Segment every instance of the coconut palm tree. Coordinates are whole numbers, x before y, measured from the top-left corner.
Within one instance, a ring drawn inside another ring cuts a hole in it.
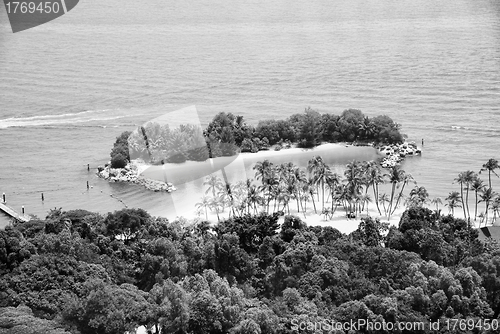
[[[482,191],[484,188],[484,184],[483,179],[482,181],[476,173],[470,185],[470,189],[473,190],[474,190],[475,196],[475,209],[474,214],[475,212],[475,216],[474,220],[476,221],[477,217],[477,207],[479,202],[478,199],[478,193]]]
[[[469,191],[473,182],[476,177],[476,173],[470,170],[468,170],[462,173],[464,173],[463,179],[464,179],[466,193],[466,197],[465,202],[467,214],[467,219],[471,220],[470,219],[469,200]]]
[[[461,197],[459,193],[460,192],[454,191],[452,192],[450,192],[446,199],[449,202],[445,205],[448,206],[452,215],[454,215],[454,209],[461,206],[460,201],[461,203]]]
[[[373,124],[370,119],[369,117],[365,116],[362,122],[359,123],[358,128],[359,133],[362,139],[367,139],[371,138],[375,131]]]
[[[425,187],[415,185],[415,187],[411,190],[409,194],[408,205],[411,207],[422,207],[428,200],[429,195]]]
[[[331,171],[329,166],[324,163],[321,163],[316,170],[315,175],[315,181],[316,183],[321,185],[322,193],[322,209],[324,209],[325,203],[325,185],[331,177],[332,172]]]
[[[210,197],[209,197],[205,195],[205,196],[202,197],[201,202],[195,204],[198,209],[202,208],[205,210],[206,216],[207,221],[208,219],[208,213],[207,209],[211,206],[211,201]]]
[[[308,194],[310,197],[312,201],[314,210],[317,215],[317,210],[315,204],[314,197],[315,191],[316,193],[314,179],[311,177],[309,177],[303,186],[303,190],[304,194]]]
[[[335,199],[335,194],[341,182],[341,178],[339,174],[335,173],[330,173],[327,180],[327,185],[329,189],[329,197],[331,197],[332,201],[331,209],[333,210]]]
[[[492,158],[491,158],[484,164],[483,165],[479,173],[483,172],[484,171],[488,171],[489,188],[491,188],[491,173],[492,173],[498,177],[500,176],[494,170],[500,168],[500,166],[497,160]]]
[[[491,204],[491,208],[493,213],[492,224],[495,223],[496,219],[499,214],[500,210],[500,196],[497,195],[492,201]]]
[[[381,216],[381,211],[379,205],[379,201],[378,197],[379,191],[379,184],[384,184],[387,176],[387,174],[383,172],[379,164],[377,163],[372,163],[374,164],[370,164],[367,174],[367,178],[369,183],[368,186],[371,185],[373,189],[374,200],[378,211]]]
[[[360,212],[365,209],[365,204],[366,206],[366,212],[367,216],[369,214],[368,207],[368,203],[372,202],[372,199],[370,195],[365,193],[366,194],[362,194],[359,199],[361,203],[362,207],[360,210]]]
[[[462,204],[461,206],[463,209],[465,219],[467,219],[466,208],[466,206],[464,202],[464,194],[463,194],[465,179],[465,174],[466,173],[462,172],[460,173],[459,173],[457,178],[454,179],[454,181],[459,183],[460,185],[460,199]]]
[[[349,207],[350,211],[354,211],[353,210],[352,204],[356,202],[355,200],[358,198],[361,193],[362,176],[360,172],[361,168],[361,164],[357,161],[353,161],[347,164],[344,173],[347,192],[351,199],[349,202]]]
[[[257,180],[261,179],[262,185],[266,185],[268,180],[271,176],[272,175],[273,165],[270,161],[266,159],[267,160],[257,162],[255,166],[252,168],[256,171],[255,175]]]
[[[402,169],[397,165],[390,169],[389,177],[389,181],[391,184],[391,192],[390,199],[388,207],[388,215],[390,220],[390,215],[392,210],[392,206],[394,198],[396,187],[400,185],[398,184],[404,179],[405,173],[403,169]]]
[[[439,205],[443,204],[443,202],[441,198],[440,197],[436,197],[431,200],[431,203],[436,205],[436,212],[437,212],[441,211],[439,209]]]
[[[212,174],[208,176],[203,184],[208,186],[207,191],[206,189],[205,194],[209,194],[207,193],[212,192],[213,198],[213,200],[217,200],[216,192],[218,192],[223,186],[222,180],[215,174]],[[215,208],[218,219],[219,221],[219,210],[218,212],[219,205],[215,205],[214,208]]]
[[[388,203],[390,202],[390,198],[388,194],[384,193],[383,194],[378,196],[379,200],[379,201],[383,206],[384,210],[384,214],[387,215],[388,213],[388,207],[386,207],[386,203]]]
[[[314,181],[314,185],[316,186],[316,192],[318,197],[317,198],[319,202],[319,190],[318,192],[319,184],[316,178],[317,171],[320,167],[320,166],[324,164],[323,160],[320,156],[316,156],[314,157],[308,161],[307,171]]]
[[[256,215],[257,211],[257,205],[261,205],[263,201],[263,199],[260,195],[260,193],[255,185],[251,185],[248,189],[247,198],[248,208],[248,212],[250,211],[250,207],[253,206],[254,212]]]
[[[407,174],[402,168],[397,165],[392,167],[389,174],[390,180],[391,185],[392,183],[391,191],[391,195],[388,212],[388,220],[393,213],[394,213],[397,208],[405,187],[410,181],[414,182],[413,178],[411,174]],[[402,184],[401,189],[397,197],[395,205],[393,205],[394,201],[394,198],[396,187],[400,187],[401,182]]]
[[[303,170],[298,167],[294,166],[292,170],[292,174],[291,176],[293,180],[294,184],[295,192],[295,197],[297,201],[297,211],[300,212],[300,207],[302,206],[301,197],[302,197],[301,192],[303,188],[303,183],[307,182],[307,178],[304,170]]]
[[[495,197],[497,194],[493,191],[491,187],[489,188],[483,188],[482,192],[480,196],[480,201],[478,202],[485,202],[485,211],[484,218],[486,225],[488,221],[488,214],[490,203]]]

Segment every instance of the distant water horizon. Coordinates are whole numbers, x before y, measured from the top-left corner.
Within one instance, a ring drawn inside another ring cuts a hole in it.
[[[137,185],[107,183],[86,170],[87,163],[94,168],[107,162],[113,142],[119,134],[164,113],[192,105],[200,106],[200,121],[205,125],[220,111],[243,115],[254,126],[261,119],[284,118],[310,107],[319,111],[340,114],[344,109],[357,108],[369,116],[385,114],[401,124],[410,141],[426,140],[422,157],[406,159],[402,167],[413,175],[419,184],[427,188],[431,197],[446,197],[450,191],[460,189],[452,180],[461,172],[469,169],[477,172],[489,158],[500,158],[500,3],[492,0],[458,0],[450,3],[425,0],[375,3],[364,0],[343,1],[273,1],[255,0],[237,5],[223,1],[153,1],[146,7],[111,0],[99,5],[83,2],[68,14],[48,24],[15,34],[10,31],[5,10],[0,8],[0,193],[6,192],[8,204],[19,211],[23,204],[27,213],[44,218],[50,209],[62,207],[64,211],[78,208],[104,213],[122,208],[123,204],[111,196],[120,198],[130,207],[142,207],[154,215],[173,216],[183,212],[172,212],[170,194],[152,193]],[[192,196],[200,192],[199,181],[180,187],[179,193]],[[7,218],[0,214],[0,226],[7,224]],[[497,190],[500,181],[493,177]],[[86,191],[87,180],[93,188]]]

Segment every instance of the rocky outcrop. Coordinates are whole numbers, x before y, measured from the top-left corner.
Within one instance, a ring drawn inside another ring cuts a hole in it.
[[[398,145],[392,144],[394,145],[388,145],[380,147],[379,150],[381,154],[385,155],[381,163],[382,167],[387,168],[391,168],[395,166],[401,162],[406,156],[420,155],[421,151],[414,142],[406,142]]]
[[[97,170],[97,176],[106,180],[110,182],[128,182],[138,184],[143,186],[149,190],[157,192],[171,192],[176,190],[172,183],[149,179],[143,177],[139,174],[136,166],[132,164],[128,164],[125,168],[117,169],[112,168],[108,165],[104,166],[99,166]]]

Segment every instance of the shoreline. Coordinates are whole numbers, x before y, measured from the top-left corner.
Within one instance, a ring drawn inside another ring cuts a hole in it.
[[[141,167],[137,166],[133,163],[129,163],[128,165],[123,168],[111,168],[109,164],[103,167],[99,166],[97,170],[96,175],[100,178],[107,180],[109,182],[124,182],[136,184],[143,186],[148,190],[156,192],[171,192],[176,190],[173,184],[169,182],[163,182],[159,180],[149,179],[141,176]]]
[[[202,162],[192,161],[188,161],[181,163],[166,163],[162,165],[150,165],[143,162],[134,160],[131,164],[136,165],[141,170],[140,174],[145,178],[165,182],[171,182],[176,185],[193,181],[207,176],[224,169],[230,169],[239,164],[246,167],[259,161],[268,160],[275,164],[300,160],[306,162],[313,157],[319,155],[329,163],[342,162],[348,162],[354,160],[375,160],[383,157],[378,149],[370,146],[356,146],[343,143],[329,143],[322,144],[311,149],[306,149],[293,147],[277,151],[271,150],[265,150],[253,153],[247,152],[242,153],[233,156],[212,158]]]

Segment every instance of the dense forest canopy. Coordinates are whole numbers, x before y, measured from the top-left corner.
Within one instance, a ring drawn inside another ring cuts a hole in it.
[[[279,214],[247,214],[223,220],[215,225],[203,220],[190,224],[183,220],[170,221],[150,216],[142,209],[125,209],[104,215],[81,210],[68,211],[52,210],[46,219],[16,224],[0,232],[0,330],[32,328],[48,333],[123,333],[142,325],[162,333],[296,333],[295,326],[300,322],[350,321],[354,319],[367,319],[374,322],[417,321],[440,321],[445,329],[446,319],[497,319],[500,311],[500,248],[496,243],[480,241],[476,230],[463,220],[421,207],[412,207],[404,213],[398,226],[385,233],[386,225],[371,218],[363,219],[354,233],[346,235],[331,227],[309,226],[297,216],[285,216],[283,224],[278,224]],[[496,332],[475,329],[463,332],[459,328],[442,333]],[[363,328],[362,333],[383,333]],[[323,333],[318,330],[304,330],[303,333]]]
[[[155,164],[170,162],[179,163],[187,160],[198,161],[203,161],[211,157],[230,156],[240,152],[255,152],[268,149],[272,145],[279,149],[286,143],[294,143],[300,147],[311,148],[325,142],[352,142],[356,141],[380,143],[399,143],[403,141],[403,137],[400,131],[400,125],[396,123],[389,117],[384,115],[371,118],[364,115],[359,109],[348,109],[343,111],[341,115],[322,114],[308,107],[304,113],[292,115],[286,119],[278,120],[260,120],[256,127],[246,123],[243,116],[223,112],[216,114],[205,130],[198,125],[182,125],[177,128],[170,128],[168,124],[149,122],[132,132],[124,132],[117,139],[111,153],[111,163],[113,167],[120,168],[132,159],[139,158]]]

